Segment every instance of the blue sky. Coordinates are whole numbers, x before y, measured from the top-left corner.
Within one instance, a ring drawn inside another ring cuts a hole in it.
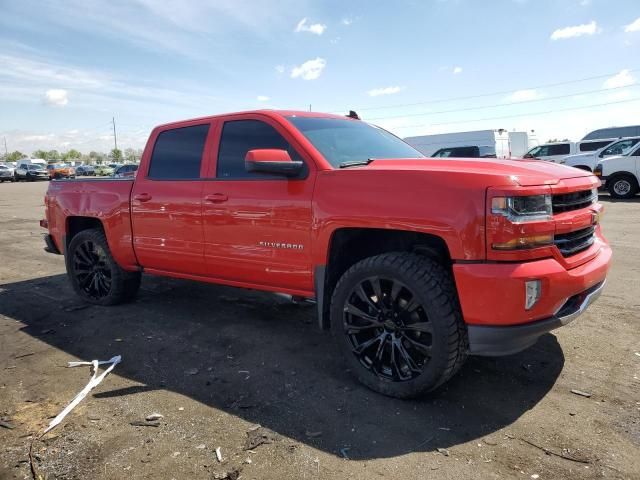
[[[333,112],[359,111],[362,117],[387,128],[401,136],[492,128],[535,130],[542,141],[550,137],[581,138],[589,129],[640,122],[640,3],[636,0],[497,0],[490,2],[467,0],[433,0],[396,2],[279,0],[267,1],[222,0],[169,2],[162,0],[96,1],[91,0],[37,1],[4,2],[0,19],[0,134],[6,137],[9,150],[31,151],[46,148],[107,151],[112,145],[110,122],[115,115],[120,147],[142,147],[151,126],[168,121],[230,111],[261,108],[309,109]]]

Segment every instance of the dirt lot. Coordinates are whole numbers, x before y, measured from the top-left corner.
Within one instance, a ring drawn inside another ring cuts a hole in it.
[[[584,316],[520,354],[499,359],[471,358],[458,376],[434,395],[417,401],[399,401],[375,394],[355,382],[340,361],[329,334],[317,330],[313,308],[293,305],[272,295],[183,281],[145,277],[140,295],[133,304],[108,308],[83,305],[73,294],[64,275],[63,258],[43,252],[42,230],[38,227],[46,184],[0,184],[0,417],[14,429],[0,428],[0,478],[30,478],[28,450],[32,435],[42,429],[88,381],[89,368],[64,368],[68,360],[108,359],[120,353],[124,360],[59,427],[34,445],[38,469],[50,478],[128,478],[179,479],[238,478],[248,479],[381,478],[542,478],[640,478],[640,201],[614,202],[605,196],[604,231],[614,246],[615,260],[605,293]],[[157,427],[130,425],[155,411],[164,415]],[[248,449],[249,438],[270,442]],[[573,388],[593,394],[589,399],[570,392]],[[216,461],[215,448],[221,448],[223,462]]]

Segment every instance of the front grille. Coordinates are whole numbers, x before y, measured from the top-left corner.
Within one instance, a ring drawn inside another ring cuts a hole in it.
[[[554,242],[564,257],[567,257],[578,253],[590,247],[594,243],[595,226],[590,226],[590,227],[575,231],[563,234],[556,234],[555,237]]]
[[[565,194],[557,194],[552,196],[552,206],[554,214],[576,210],[590,206],[597,201],[597,192],[595,195],[592,190],[584,190],[582,191],[573,192]]]

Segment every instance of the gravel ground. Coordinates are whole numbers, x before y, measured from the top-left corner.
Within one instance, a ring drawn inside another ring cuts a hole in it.
[[[605,292],[595,305],[574,323],[544,337],[529,350],[506,358],[471,358],[459,374],[435,394],[417,401],[401,401],[377,395],[356,383],[340,361],[330,335],[317,329],[313,307],[293,305],[273,295],[184,281],[145,277],[140,295],[133,304],[107,308],[82,305],[66,281],[62,257],[44,253],[40,220],[46,183],[0,184],[0,415],[6,427],[0,427],[0,478],[30,478],[28,450],[33,437],[87,384],[90,368],[64,368],[67,361],[123,357],[122,363],[58,427],[33,446],[37,468],[50,478],[208,479],[423,478],[453,479],[466,478],[640,478],[640,199],[617,203],[605,195],[604,231],[614,247],[614,263]],[[164,415],[155,426],[132,426],[154,412]],[[570,393],[574,388],[591,394],[590,398]],[[215,450],[220,447],[222,462],[217,461]]]

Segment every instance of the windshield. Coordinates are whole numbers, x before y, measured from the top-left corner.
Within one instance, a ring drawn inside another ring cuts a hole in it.
[[[362,121],[336,118],[308,117],[288,116],[287,118],[314,146],[334,167],[350,162],[364,162],[371,159],[426,158],[422,154],[401,140],[385,130]]]

